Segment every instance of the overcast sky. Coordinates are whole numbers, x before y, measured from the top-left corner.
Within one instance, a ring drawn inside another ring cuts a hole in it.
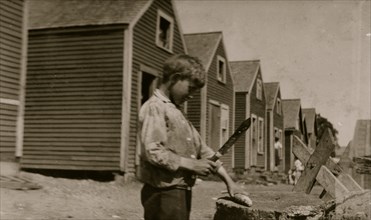
[[[264,82],[280,82],[282,99],[300,98],[302,108],[313,108],[324,117],[328,118],[339,132],[338,138],[340,146],[346,146],[353,136],[355,125],[357,119],[371,119],[370,109],[371,105],[370,89],[371,85],[370,70],[370,31],[370,1],[362,1],[358,0],[346,1],[334,0],[330,1],[293,1],[263,1],[241,0],[237,1],[217,0],[208,1],[204,0],[197,1],[175,0],[183,33],[222,31],[229,61],[260,59]]]

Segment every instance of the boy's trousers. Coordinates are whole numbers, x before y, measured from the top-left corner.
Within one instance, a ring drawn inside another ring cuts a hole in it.
[[[141,201],[144,208],[144,216],[145,220],[188,220],[190,217],[191,203],[192,195],[192,191],[188,189],[183,189],[174,187],[162,189],[153,187],[147,184],[145,184],[142,189],[141,194]]]

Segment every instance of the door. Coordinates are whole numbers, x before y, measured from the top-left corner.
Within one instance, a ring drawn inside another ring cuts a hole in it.
[[[251,166],[255,166],[257,165],[257,161],[258,143],[258,121],[256,116],[252,115],[252,123],[251,128],[252,126],[251,139]]]
[[[157,77],[149,73],[143,72],[142,72],[141,91],[141,95],[140,102],[142,106],[152,95],[154,91],[157,87],[157,81],[158,83]]]
[[[210,103],[209,106],[209,113],[210,111],[209,119],[209,123],[208,142],[208,146],[214,150],[215,151],[217,151],[221,146],[221,142],[220,144],[221,138],[220,134],[221,128],[221,113],[220,106]]]

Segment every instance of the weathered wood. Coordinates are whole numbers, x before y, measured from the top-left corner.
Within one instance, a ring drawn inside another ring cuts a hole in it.
[[[317,177],[316,179],[331,197],[336,199],[337,201],[341,201],[343,200],[350,195],[350,192],[343,183],[336,178],[331,172],[331,171],[324,166],[321,166],[320,170],[318,172]]]
[[[357,173],[364,174],[371,174],[371,157],[353,157],[354,167]]]
[[[308,148],[298,137],[294,136],[293,141],[293,148],[292,150],[295,156],[299,158],[300,161],[304,164],[306,164],[310,157],[310,155],[315,151],[311,148]],[[343,171],[341,167],[330,157],[326,162],[326,166],[331,172],[335,174],[335,175],[340,173]]]
[[[302,175],[299,179],[293,190],[297,192],[304,192],[308,194],[310,193],[313,187],[316,180],[317,175],[322,165],[325,165],[330,155],[335,147],[335,142],[330,130],[326,129],[316,149],[310,157],[306,163],[304,163],[305,167],[304,171]]]
[[[363,191],[363,189],[350,175],[345,173],[341,167],[330,157],[327,161],[325,166],[327,167],[330,172],[336,176],[341,183],[343,185],[351,192],[358,192]],[[293,153],[301,160],[303,164],[306,164],[314,150],[310,148],[306,148],[308,147],[297,137],[296,136],[293,140]],[[318,175],[317,174],[316,179],[319,183],[324,182],[326,182],[326,179],[331,179],[332,178],[328,177],[322,175]],[[326,189],[323,189],[325,190],[321,193],[320,198],[327,200],[334,198],[330,195],[326,193]]]
[[[363,191],[363,188],[348,174],[342,173],[337,177],[339,181],[340,181],[346,186],[348,190],[352,192],[356,192]]]

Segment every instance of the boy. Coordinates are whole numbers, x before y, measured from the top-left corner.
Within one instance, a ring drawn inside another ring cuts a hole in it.
[[[233,181],[222,166],[220,161],[214,162],[207,160],[215,153],[205,144],[197,131],[185,117],[180,108],[181,105],[191,97],[192,93],[201,89],[204,85],[204,81],[205,73],[202,65],[198,59],[187,55],[175,55],[166,61],[163,68],[163,80],[159,88],[155,90],[154,94],[142,107],[139,114],[139,136],[141,143],[141,167],[140,178],[144,184],[141,194],[141,201],[144,208],[144,219],[189,219],[191,207],[191,188],[195,183],[196,175],[207,175],[211,173],[216,173],[226,184],[229,193],[232,197],[237,193],[244,193]]]

